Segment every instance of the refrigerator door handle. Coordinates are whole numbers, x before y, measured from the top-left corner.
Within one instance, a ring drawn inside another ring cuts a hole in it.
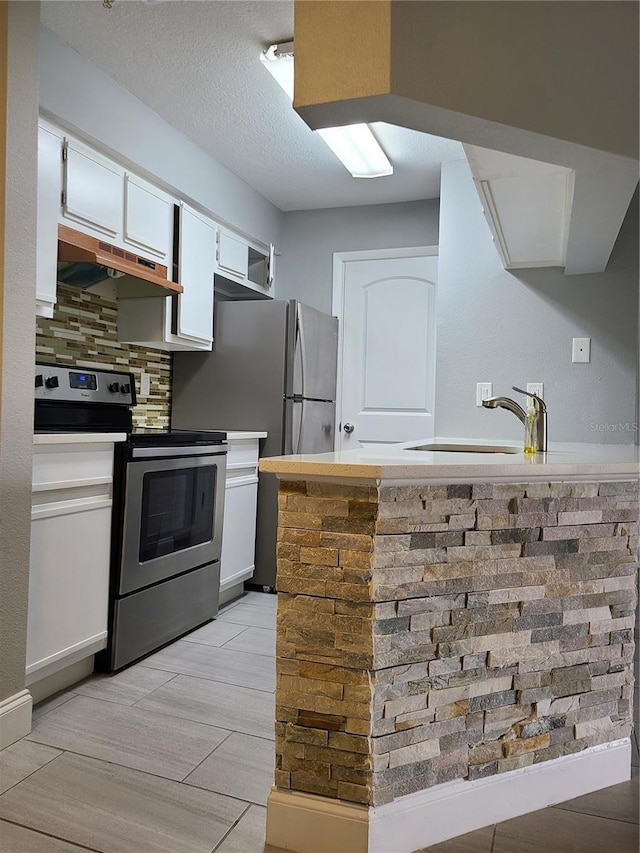
[[[296,443],[294,451],[297,455],[300,451],[304,418],[304,398],[298,402],[294,403],[294,405],[300,405],[300,411],[299,424]]]
[[[302,320],[300,303],[296,303],[296,323],[294,381],[294,386],[293,391],[295,395],[305,396],[305,378],[306,356],[305,336],[304,327]]]
[[[287,398],[286,403],[286,419],[287,425],[285,431],[284,451],[286,455],[297,454],[301,445],[304,410],[303,399],[297,396],[293,398]]]

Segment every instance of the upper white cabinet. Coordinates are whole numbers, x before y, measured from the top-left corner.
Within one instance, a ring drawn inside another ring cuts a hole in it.
[[[112,161],[79,142],[66,138],[64,145],[64,182],[62,202],[62,219],[71,221],[76,229],[94,235],[99,234],[117,242],[121,238],[123,221],[124,169]]]
[[[152,185],[128,172],[124,179],[124,216],[123,237],[124,243],[133,247],[136,252],[146,253],[159,259],[167,266],[172,253],[173,209],[173,199]]]
[[[211,350],[213,337],[214,292],[214,275],[216,267],[216,224],[205,216],[182,203],[179,208],[178,249],[178,278],[184,292],[177,296],[158,299],[154,297],[121,299],[118,308],[118,339],[123,342],[139,344],[166,350],[183,350],[188,349]]]
[[[58,228],[58,216],[62,187],[62,150],[63,136],[47,125],[40,125],[38,131],[37,207],[36,307],[37,315],[52,318],[57,290],[56,267]]]
[[[265,296],[270,296],[270,290],[273,284],[274,266],[274,248],[272,244],[268,249],[260,248],[235,235],[230,234],[221,228],[218,233],[217,260],[217,271],[222,277],[239,283],[248,288]],[[234,292],[232,288],[227,295],[232,296]],[[221,290],[226,286],[221,283]]]
[[[65,230],[59,247],[59,224],[82,234],[73,236],[76,241],[91,237],[92,258],[99,251],[111,253],[95,262],[108,266],[113,253],[144,266],[149,261],[167,268],[169,281],[181,285],[184,291],[176,296],[154,295],[146,296],[144,286],[134,289],[128,281],[118,292],[118,340],[172,350],[188,349],[203,350],[212,349],[214,293],[214,274],[220,273],[221,296],[228,298],[271,298],[274,250],[251,242],[224,228],[204,214],[119,163],[41,118],[39,122],[37,261],[37,313],[51,318],[56,300],[58,257],[76,261],[67,243],[77,248]],[[225,293],[224,286],[236,287],[236,293]]]
[[[224,274],[232,276],[241,280],[247,279],[248,275],[248,246],[246,242],[221,230],[218,232],[218,239],[217,262],[219,270]]]
[[[185,291],[177,298],[177,326],[176,333],[180,336],[202,342],[212,343],[213,335],[214,281],[216,244],[216,228],[213,222],[185,205],[182,205],[179,244],[179,279]]]

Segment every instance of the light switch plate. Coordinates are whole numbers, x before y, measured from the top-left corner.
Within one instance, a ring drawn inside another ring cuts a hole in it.
[[[573,338],[572,351],[572,363],[590,363],[590,347],[591,341],[589,337],[585,337],[583,338]]]
[[[140,396],[150,396],[150,373],[142,372],[140,376]]]
[[[482,405],[482,401],[492,396],[492,383],[490,382],[481,383],[479,382],[476,387],[476,406],[481,407]]]

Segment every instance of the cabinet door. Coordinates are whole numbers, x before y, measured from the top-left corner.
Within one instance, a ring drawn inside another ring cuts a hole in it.
[[[248,246],[245,242],[220,230],[218,237],[218,255],[217,259],[218,267],[225,273],[230,273],[237,277],[246,279],[248,275],[248,257],[249,253]]]
[[[257,489],[258,479],[254,468],[232,471],[226,480],[224,520],[222,544],[220,584],[222,590],[248,579],[254,574]]]
[[[56,301],[57,279],[57,249],[58,219],[62,186],[62,138],[39,126],[38,133],[37,204],[37,249],[36,272],[36,313],[41,316],[52,317],[54,305]]]
[[[148,254],[165,262],[171,255],[173,207],[173,201],[158,189],[131,174],[126,174],[125,181],[124,242],[133,245],[139,253]]]
[[[178,297],[177,326],[176,333],[180,336],[200,341],[210,342],[213,336],[214,281],[215,261],[215,225],[183,204],[181,211],[181,219],[179,251],[180,282],[185,290]]]
[[[111,502],[109,496],[57,501],[34,507],[32,515],[31,554],[28,613],[26,671],[32,682],[38,673],[43,676],[76,660],[85,657],[106,646],[108,605]]]
[[[123,217],[123,183],[124,171],[121,167],[89,148],[69,138],[65,143],[65,180],[62,216],[80,225],[82,230],[92,233],[96,232],[117,239],[121,236]]]

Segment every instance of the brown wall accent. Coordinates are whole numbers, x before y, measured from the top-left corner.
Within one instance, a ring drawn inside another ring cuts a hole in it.
[[[134,423],[138,426],[169,427],[171,380],[171,358],[169,353],[154,349],[117,342],[117,300],[64,285],[58,285],[57,300],[53,319],[37,318],[36,360],[74,365],[79,364],[107,369],[123,369],[135,373],[138,404],[134,410]],[[151,394],[147,397],[140,396],[140,375],[143,371],[149,373],[151,378]]]
[[[391,61],[391,2],[387,0],[338,0],[306,0],[295,3],[295,83],[294,104],[309,104],[388,93],[390,89]]]

